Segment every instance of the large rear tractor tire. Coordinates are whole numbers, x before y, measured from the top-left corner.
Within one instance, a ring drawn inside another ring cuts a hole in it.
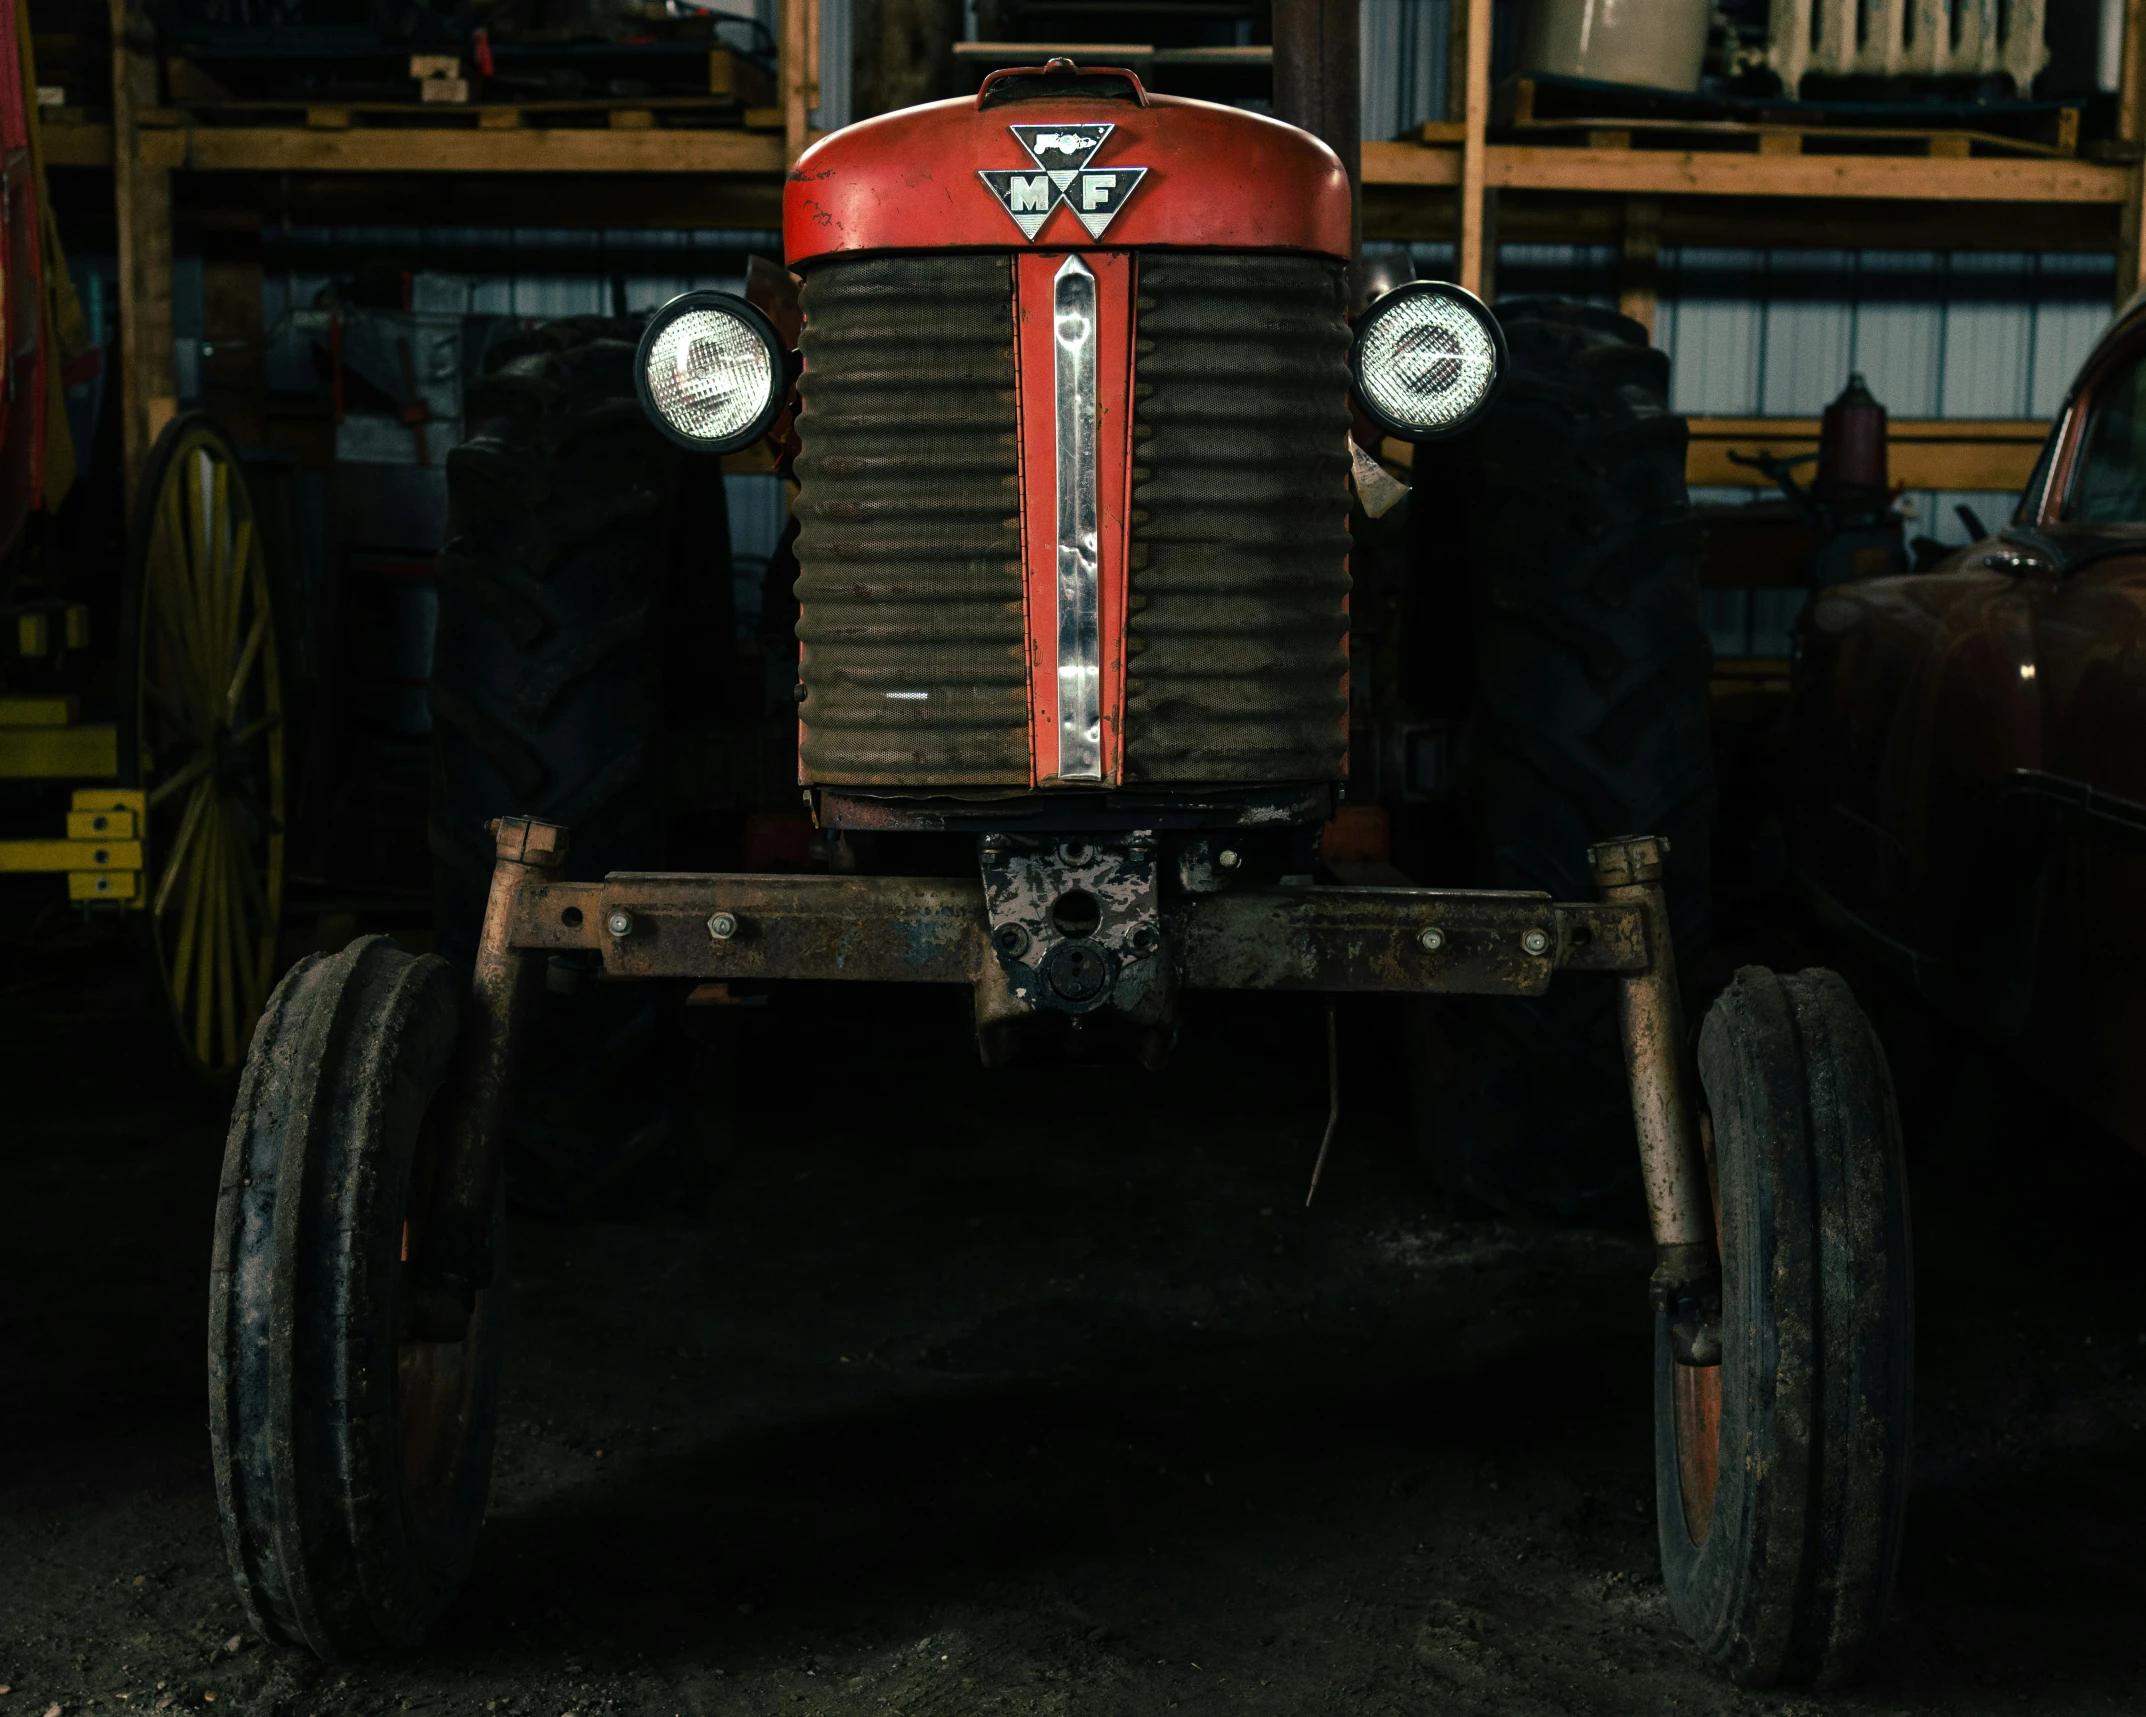
[[[1531,297],[1497,306],[1511,352],[1508,382],[1479,425],[1448,447],[1425,449],[1413,503],[1418,567],[1404,619],[1417,707],[1466,709],[1459,769],[1479,885],[1592,899],[1591,844],[1639,831],[1668,840],[1666,889],[1676,950],[1688,963],[1709,940],[1708,828],[1715,794],[1706,692],[1712,656],[1698,607],[1698,527],[1685,482],[1686,422],[1668,408],[1669,361],[1636,322],[1591,305]],[[1420,1146],[1449,1197],[1511,1212],[1564,1219],[1637,1216],[1639,1206],[1627,1087],[1610,988],[1559,983],[1538,999],[1414,1007],[1409,1029]]]
[[[727,615],[731,556],[721,474],[712,461],[692,462],[651,427],[636,397],[632,371],[639,321],[586,317],[552,323],[493,349],[469,403],[471,438],[447,457],[450,515],[430,697],[435,729],[430,821],[439,952],[466,969],[473,961],[493,866],[492,818],[525,814],[569,827],[568,877],[588,881],[614,871],[663,869],[670,860],[667,786],[682,730],[719,703],[729,639],[707,637],[708,594]],[[662,1040],[676,1000],[660,986],[599,986],[562,961],[527,1024],[531,1042],[509,1131],[509,1185],[517,1201],[558,1215],[583,1214],[677,1132]]]
[[[365,937],[335,956],[307,956],[269,998],[241,1078],[219,1191],[210,1295],[210,1426],[218,1498],[228,1556],[248,1620],[264,1638],[303,1645],[331,1661],[414,1646],[426,1636],[467,1579],[486,1506],[495,1431],[501,1340],[499,1289],[481,1289],[457,1340],[420,1337],[407,1266],[419,1250],[435,1147],[430,1114],[454,1053],[464,988],[445,960],[401,952],[385,937]]]
[[[430,693],[434,738],[430,825],[441,954],[463,966],[472,964],[494,862],[488,821],[503,815],[535,816],[571,829],[570,874],[581,879],[660,863],[665,835],[661,732],[663,656],[659,636],[680,457],[647,422],[634,393],[632,366],[638,323],[590,317],[550,324],[494,350],[467,406],[472,436],[447,456],[450,514]]]
[[[1655,1428],[1659,1535],[1665,1588],[1675,1614],[1704,1654],[1745,1685],[1837,1682],[1850,1674],[1884,1621],[1900,1553],[1910,1445],[1913,1323],[1909,1217],[1899,1129],[1889,1071],[1875,1034],[1840,977],[1819,969],[1782,977],[1757,967],[1741,969],[1706,1017],[1698,1057],[1710,1117],[1717,1219],[1723,1258],[1722,1363],[1711,1368],[1676,1364],[1665,1314],[1657,1321]]]

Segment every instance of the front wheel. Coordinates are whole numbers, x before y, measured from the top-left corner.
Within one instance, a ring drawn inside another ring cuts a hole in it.
[[[416,1319],[407,1261],[418,1255],[436,1142],[429,1114],[453,1058],[463,989],[443,959],[409,955],[377,935],[298,964],[269,998],[242,1077],[219,1192],[211,1291],[210,1395],[212,1447],[226,1548],[243,1605],[256,1631],[335,1660],[418,1644],[458,1592],[470,1568],[489,1487],[501,1345],[497,1291],[482,1290],[455,1340]]]
[[[1704,1653],[1746,1686],[1839,1681],[1851,1672],[1885,1617],[1901,1545],[1910,1434],[1912,1319],[1908,1207],[1896,1108],[1888,1068],[1874,1032],[1842,979],[1823,969],[1784,976],[1744,967],[1708,1013],[1699,1041],[1699,1070],[1710,1114],[1715,1211],[1723,1262],[1722,1363],[1708,1368],[1675,1363],[1665,1314],[1657,1319],[1655,1425],[1659,1532],[1665,1586],[1676,1616]]]

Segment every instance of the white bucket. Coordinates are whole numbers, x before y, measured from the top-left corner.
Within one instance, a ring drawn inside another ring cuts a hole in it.
[[[1706,49],[1710,9],[1708,0],[1527,0],[1523,10],[1520,71],[1685,91],[1697,89]]]

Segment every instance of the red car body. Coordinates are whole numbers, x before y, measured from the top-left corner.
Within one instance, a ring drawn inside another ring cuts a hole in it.
[[[2077,377],[2011,524],[1924,572],[1820,590],[1805,615],[1797,683],[1797,866],[1824,908],[1884,952],[1948,1015],[2017,1050],[2052,1088],[2142,1151],[2146,1140],[2146,926],[2135,906],[2146,894],[2146,293],[2117,318]]]

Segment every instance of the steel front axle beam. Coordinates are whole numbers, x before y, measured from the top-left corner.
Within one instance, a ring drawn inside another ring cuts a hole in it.
[[[972,984],[997,971],[980,880],[857,876],[616,873],[600,882],[566,883],[529,878],[517,890],[507,939],[517,950],[597,952],[611,977],[711,980],[845,980]],[[1645,913],[1633,905],[1555,902],[1545,895],[1392,888],[1246,888],[1187,901],[1169,913],[1186,988],[1538,995],[1559,969],[1636,974],[1650,969]]]

